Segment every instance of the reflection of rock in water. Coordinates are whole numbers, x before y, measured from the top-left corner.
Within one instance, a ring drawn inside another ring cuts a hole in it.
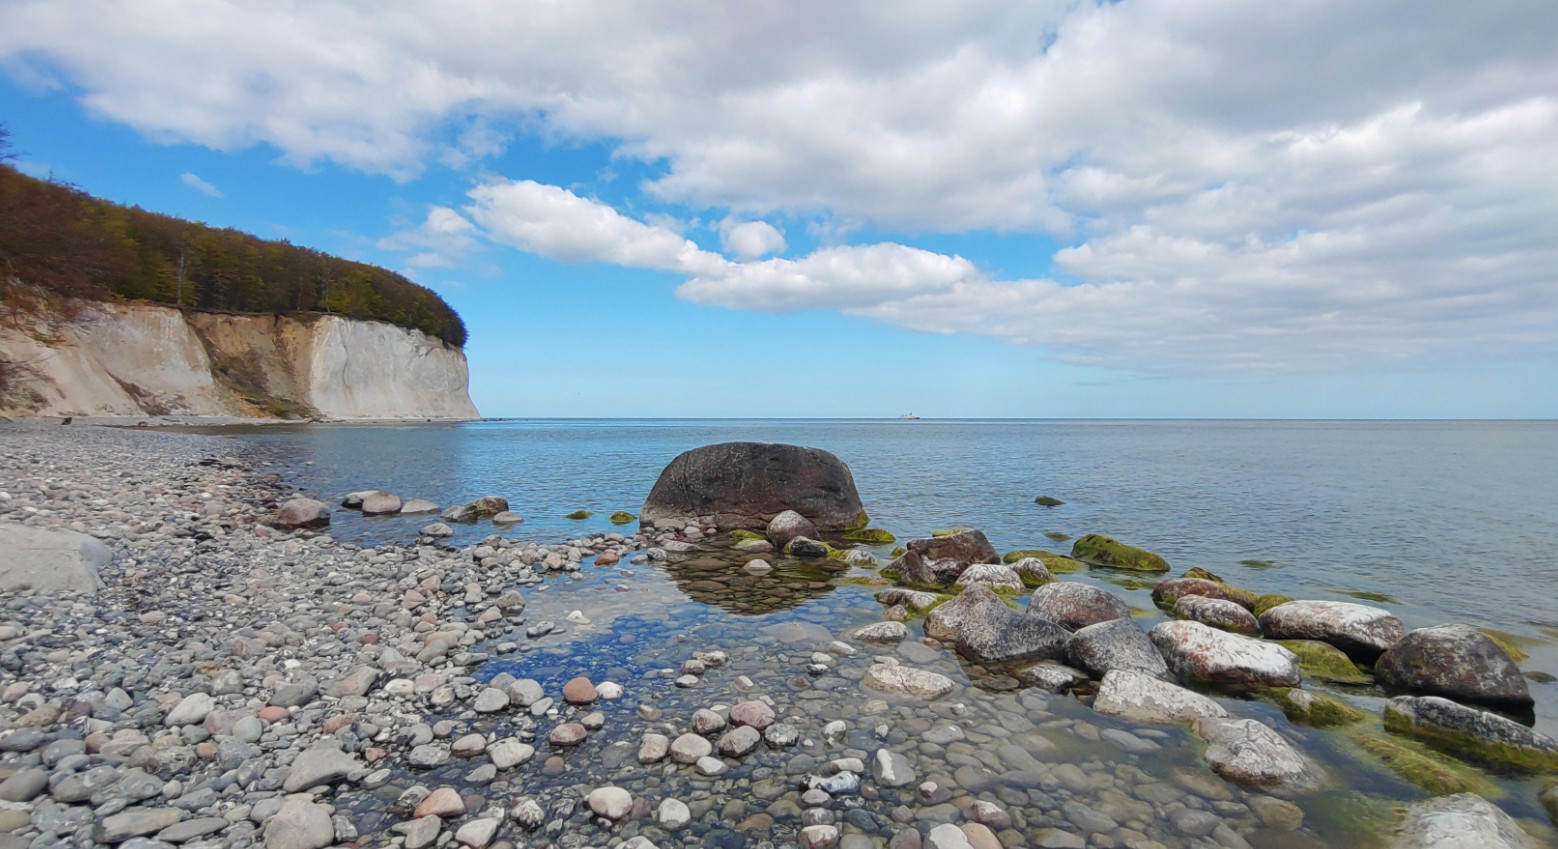
[[[675,556],[661,565],[678,588],[692,600],[738,614],[763,614],[795,608],[808,599],[817,598],[833,590],[832,579],[843,575],[850,568],[842,562],[828,560],[797,561],[781,558],[773,560],[773,570],[760,577],[743,571],[744,564],[752,559],[751,555],[739,552],[708,552],[681,558]]]

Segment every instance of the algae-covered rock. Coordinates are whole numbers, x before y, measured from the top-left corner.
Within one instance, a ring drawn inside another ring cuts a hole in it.
[[[1279,594],[1263,594],[1258,597],[1252,612],[1258,617],[1274,607],[1293,600],[1291,597]]]
[[[1374,679],[1358,667],[1344,652],[1327,643],[1311,640],[1283,640],[1278,643],[1298,656],[1301,669],[1305,676],[1318,680],[1349,684],[1369,684]]]
[[[871,545],[887,545],[896,542],[896,537],[888,531],[880,529],[865,528],[843,534],[843,539],[853,542]]]
[[[1518,638],[1514,635],[1488,628],[1477,629],[1492,641],[1509,656],[1511,660],[1517,663],[1523,662],[1529,659],[1529,655],[1520,648],[1517,643]]]
[[[1010,565],[1027,558],[1038,559],[1052,574],[1071,574],[1082,571],[1087,568],[1086,564],[1069,557],[1045,550],[1037,550],[1029,549],[1009,552],[1002,556],[1002,562]]]
[[[1432,746],[1462,759],[1537,773],[1558,774],[1558,740],[1497,714],[1462,705],[1444,698],[1433,696],[1401,696],[1390,700],[1384,708],[1384,725],[1387,730],[1420,739]]]
[[[964,533],[971,529],[959,527],[946,530],[936,531],[932,531],[932,538],[940,538],[953,536]]]
[[[783,549],[783,553],[792,557],[807,559],[813,559],[826,558],[832,553],[833,549],[824,543],[805,537],[796,537],[788,542]]]
[[[631,523],[637,520],[636,516],[625,511],[616,511],[610,515],[609,520],[614,524],[619,525]]]
[[[1502,793],[1497,784],[1475,768],[1449,758],[1414,741],[1392,736],[1376,731],[1360,731],[1347,734],[1347,739],[1355,750],[1379,760],[1393,773],[1405,781],[1435,795],[1444,795],[1467,792],[1491,799],[1501,798]]]
[[[730,532],[730,536],[733,542],[738,545],[745,542],[756,541],[767,541],[763,534],[743,529],[737,529]]]
[[[1262,570],[1279,568],[1279,564],[1270,561],[1259,559],[1246,559],[1239,561],[1240,565],[1253,569]]]
[[[1223,578],[1201,567],[1193,567],[1187,571],[1183,577],[1187,578],[1207,580],[1223,584],[1227,583]]]
[[[1471,793],[1462,793],[1417,803],[1412,805],[1389,849],[1536,849],[1538,842],[1523,831],[1513,818],[1486,800]]]
[[[1052,541],[1059,542],[1069,541],[1071,539],[1070,535],[1062,532],[1050,531],[1048,532],[1044,532],[1044,536]]]
[[[1376,674],[1388,685],[1411,691],[1445,696],[1450,698],[1522,708],[1530,707],[1533,703],[1526,681],[1512,659],[1490,638],[1471,626],[1451,624],[1413,630],[1382,655],[1376,663]]]
[[[1022,558],[1010,564],[1011,570],[1016,573],[1024,585],[1031,588],[1045,585],[1054,581],[1054,576],[1046,566],[1038,558]]]
[[[1088,534],[1075,542],[1070,557],[1079,560],[1117,568],[1153,572],[1167,572],[1170,567],[1162,557],[1150,551],[1123,543],[1103,534]]]
[[[736,442],[694,448],[676,457],[662,471],[639,513],[649,527],[666,520],[712,516],[715,527],[724,530],[740,527],[754,530],[765,528],[771,519],[787,509],[797,511],[823,532],[852,529],[864,511],[850,469],[836,456],[824,450],[790,445]]]
[[[592,512],[580,509],[566,515],[562,518],[573,520],[582,520],[590,518],[594,515]]]
[[[1233,602],[1249,610],[1253,609],[1258,597],[1250,591],[1229,585],[1218,580],[1187,576],[1163,581],[1153,588],[1152,596],[1155,604],[1164,609],[1173,609],[1180,598],[1187,595],[1194,595]]]
[[[1336,698],[1327,695],[1295,688],[1267,688],[1260,692],[1278,706],[1291,721],[1318,727],[1333,727],[1353,724],[1362,721],[1367,715]]]
[[[1307,639],[1324,641],[1365,662],[1371,662],[1405,636],[1406,630],[1400,619],[1380,608],[1346,602],[1323,600],[1295,600],[1272,607],[1258,616],[1263,633],[1274,639]]]
[[[1035,498],[1035,503],[1041,506],[1048,507],[1062,506],[1067,502],[1047,495],[1042,495]]]
[[[889,556],[895,559],[901,557],[908,551],[904,546],[897,546],[890,552]]]

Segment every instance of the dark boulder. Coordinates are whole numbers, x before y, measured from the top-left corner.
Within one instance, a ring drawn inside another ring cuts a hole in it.
[[[496,496],[485,496],[473,500],[465,504],[451,507],[442,514],[441,518],[447,522],[472,523],[484,518],[490,518],[509,510],[507,499]]]
[[[1111,619],[1128,619],[1131,613],[1125,602],[1104,589],[1077,582],[1056,582],[1039,587],[1030,598],[1027,610],[1028,615],[1055,622],[1068,629],[1078,629]]]
[[[1066,640],[1071,636],[1069,631],[1052,622],[1028,616],[1003,606],[986,605],[979,610],[980,615],[971,617],[960,630],[955,644],[958,654],[980,663],[1001,663],[1017,661],[1056,660],[1064,657]]]
[[[1095,623],[1082,628],[1071,635],[1066,644],[1067,662],[1099,679],[1113,669],[1124,669],[1143,673],[1158,678],[1167,676],[1167,666],[1161,654],[1145,632],[1127,617]]]
[[[1388,685],[1409,691],[1443,696],[1454,699],[1523,708],[1533,706],[1533,701],[1525,679],[1510,656],[1492,640],[1476,629],[1466,625],[1451,624],[1413,630],[1378,658],[1375,669],[1380,680]]]
[[[837,531],[865,527],[866,517],[849,467],[832,453],[819,449],[782,444],[729,442],[692,449],[676,457],[664,468],[640,511],[640,521],[652,525],[665,520],[712,516],[715,526],[723,530],[735,528],[762,530],[779,514],[792,509],[823,531]]]
[[[972,564],[1000,564],[1000,556],[980,530],[966,530],[944,536],[909,541],[905,553],[887,567],[895,572],[907,583],[925,586],[943,586],[952,583]]]

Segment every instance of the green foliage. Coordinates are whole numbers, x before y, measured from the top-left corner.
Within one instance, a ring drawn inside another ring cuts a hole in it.
[[[389,270],[347,260],[281,241],[267,241],[233,229],[221,229],[95,198],[71,186],[33,178],[0,163],[0,282],[19,281],[63,297],[90,300],[140,300],[200,310],[279,314],[325,312],[351,318],[381,321],[417,330],[455,346],[463,346],[468,335],[461,319],[438,295]],[[16,287],[0,284],[0,295],[12,308],[18,307]],[[0,153],[4,152],[4,134],[0,127]]]

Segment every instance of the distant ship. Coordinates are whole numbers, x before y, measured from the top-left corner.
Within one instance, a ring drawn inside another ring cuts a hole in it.
[[[911,412],[900,416],[900,419],[905,420],[919,420],[921,417]]]

